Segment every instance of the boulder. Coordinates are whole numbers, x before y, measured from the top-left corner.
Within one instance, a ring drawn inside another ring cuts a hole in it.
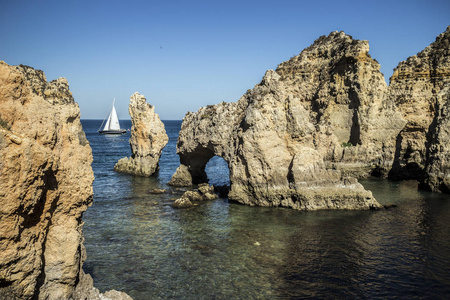
[[[188,197],[184,197],[184,195],[180,198],[175,200],[173,204],[172,205],[173,208],[188,208],[193,206],[193,204],[189,199]]]
[[[193,202],[206,201],[214,200],[218,197],[214,190],[214,186],[205,183],[200,184],[197,190],[189,191],[184,192],[184,194],[172,204],[172,207],[177,208],[185,208],[194,206]]]

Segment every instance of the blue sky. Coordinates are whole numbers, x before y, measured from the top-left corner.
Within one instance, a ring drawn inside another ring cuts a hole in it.
[[[49,81],[59,77],[66,77],[75,98],[80,106],[82,118],[104,118],[114,98],[120,119],[129,119],[127,109],[130,96],[136,91],[144,95],[162,119],[182,119],[187,111],[197,111],[200,107],[225,101],[236,102],[244,92],[259,82],[267,69],[275,69],[278,64],[299,53],[321,35],[326,35],[335,30],[342,30],[357,39],[369,40],[371,56],[381,64],[381,70],[388,81],[398,63],[423,49],[450,25],[450,0],[368,1],[264,1],[219,1],[176,1],[172,0],[158,1],[46,1],[0,0],[0,59],[11,65],[25,64],[44,71]]]

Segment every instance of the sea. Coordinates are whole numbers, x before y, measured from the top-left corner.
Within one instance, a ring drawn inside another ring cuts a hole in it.
[[[162,151],[159,172],[148,178],[114,172],[113,167],[120,158],[132,155],[129,144],[130,132],[117,136],[97,134],[102,120],[81,120],[93,152],[94,187],[94,202],[83,215],[83,229],[87,254],[84,271],[93,277],[95,286],[102,292],[113,289],[125,292],[134,299],[380,299],[450,299],[450,196],[420,191],[414,181],[395,182],[375,178],[359,181],[370,190],[381,204],[396,204],[394,208],[377,211],[319,211],[303,212],[285,208],[251,207],[230,202],[225,198],[203,203],[188,209],[175,209],[170,206],[188,188],[176,188],[166,185],[180,163],[176,150],[176,142],[182,121],[163,121],[170,141]],[[221,157],[213,157],[205,168],[212,185],[230,184],[228,166]],[[151,194],[153,188],[166,189],[165,194]],[[124,128],[131,128],[131,121],[121,121]]]

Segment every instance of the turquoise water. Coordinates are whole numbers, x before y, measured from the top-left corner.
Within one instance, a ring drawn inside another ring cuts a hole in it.
[[[135,299],[300,299],[304,298],[327,299],[396,298],[447,299],[450,294],[450,196],[418,191],[415,182],[398,183],[373,179],[362,182],[382,204],[393,203],[399,207],[383,211],[338,211],[302,212],[280,208],[249,207],[229,202],[223,198],[188,209],[174,209],[169,205],[186,190],[166,185],[179,163],[175,145],[181,121],[164,121],[170,139],[160,159],[160,170],[153,178],[143,178],[114,172],[113,167],[119,158],[130,155],[129,134],[121,136],[104,136],[96,133],[101,121],[83,120],[83,125],[94,154],[94,203],[83,216],[85,240],[88,258],[84,265],[85,271],[93,276],[96,287],[103,291],[114,289],[124,291]],[[227,165],[220,158],[215,158],[207,165],[207,173],[213,184],[223,184],[228,181]],[[167,194],[153,195],[148,192],[154,188],[167,189]]]

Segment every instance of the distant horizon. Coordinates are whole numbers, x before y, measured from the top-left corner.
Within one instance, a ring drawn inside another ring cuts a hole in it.
[[[129,97],[137,91],[146,97],[147,102],[155,106],[156,113],[164,120],[181,120],[188,111],[195,112],[201,107],[222,102],[236,102],[249,89],[259,83],[268,69],[274,69],[281,63],[298,54],[320,37],[334,31],[342,31],[356,39],[369,41],[371,57],[377,60],[387,83],[398,63],[421,51],[435,40],[450,24],[450,0],[412,0],[364,2],[352,0],[344,0],[338,3],[330,0],[307,2],[293,0],[267,1],[235,1],[220,2],[201,0],[191,2],[171,1],[158,2],[137,0],[111,2],[107,0],[66,2],[51,0],[43,2],[24,0],[20,1],[0,1],[0,59],[11,65],[23,64],[43,71],[49,81],[62,77],[67,78],[71,92],[79,105],[82,119],[102,119],[108,112],[115,97],[118,116],[128,116]]]

